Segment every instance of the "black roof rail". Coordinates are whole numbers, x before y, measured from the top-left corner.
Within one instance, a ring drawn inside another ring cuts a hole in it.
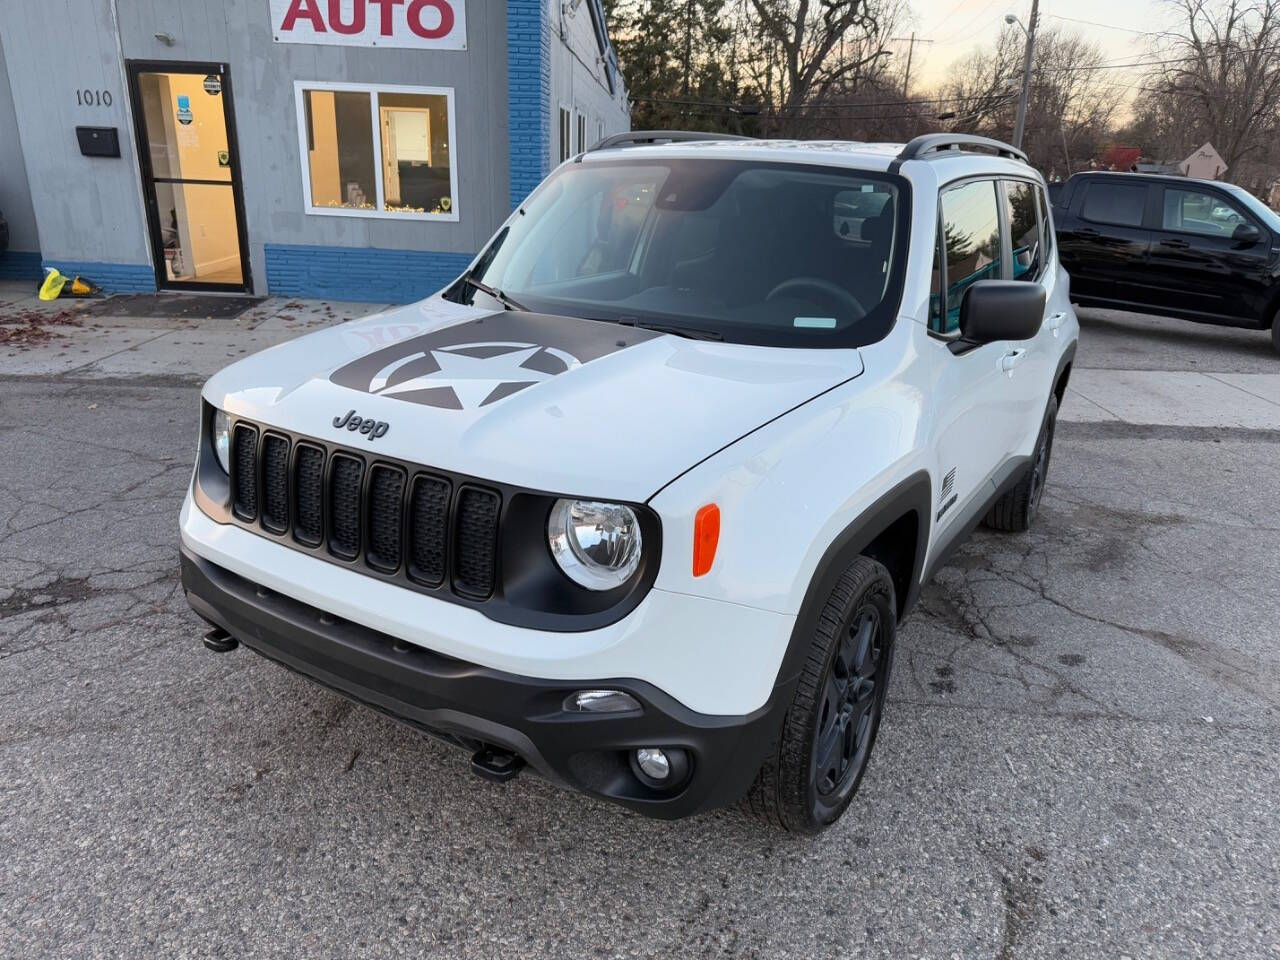
[[[587,152],[633,145],[667,143],[677,143],[715,141],[750,140],[755,138],[729,134],[695,131],[666,131],[650,130],[648,131],[631,131],[610,136],[603,139],[590,148]]]
[[[959,133],[936,133],[918,136],[909,142],[897,156],[896,166],[913,159],[921,159],[930,154],[947,151],[959,151],[966,147],[977,147],[995,152],[998,156],[1028,163],[1027,153],[1007,143],[990,138],[975,135]]]

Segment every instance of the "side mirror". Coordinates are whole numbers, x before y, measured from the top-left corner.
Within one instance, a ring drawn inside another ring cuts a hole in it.
[[[966,290],[961,302],[959,324],[962,337],[967,341],[982,343],[1006,340],[1015,341],[1030,339],[1038,333],[1043,321],[1046,298],[1045,289],[1039,283],[1020,281],[985,280],[975,282]]]
[[[1259,242],[1261,238],[1261,231],[1254,225],[1248,222],[1237,225],[1232,234],[1232,240],[1236,243],[1242,246],[1251,246]]]

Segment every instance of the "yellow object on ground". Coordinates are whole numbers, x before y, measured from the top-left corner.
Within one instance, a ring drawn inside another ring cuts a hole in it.
[[[43,301],[52,301],[59,297],[68,278],[61,274],[57,269],[47,267],[47,275],[39,291],[39,299]]]
[[[100,292],[100,288],[95,284],[77,275],[72,282],[70,291],[72,295],[81,297],[94,295]]]

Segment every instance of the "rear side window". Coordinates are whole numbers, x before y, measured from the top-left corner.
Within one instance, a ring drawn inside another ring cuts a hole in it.
[[[979,280],[1000,279],[1002,275],[1000,222],[997,201],[997,184],[993,179],[970,182],[947,190],[941,194],[942,224],[946,275],[945,314],[941,311],[933,324],[935,331],[948,334],[959,329],[960,304],[966,289]]]
[[[1081,214],[1082,218],[1092,222],[1132,227],[1142,227],[1147,193],[1147,187],[1140,185],[1112,183],[1092,183],[1087,185]]]
[[[1051,220],[1051,199],[1045,193],[1041,187],[1036,186],[1035,190],[1040,207],[1042,240],[1041,238],[1042,255],[1046,264],[1048,263],[1053,251],[1054,236]]]
[[[1005,194],[1012,249],[1012,278],[1016,280],[1034,281],[1040,278],[1044,260],[1040,214],[1036,195],[1038,190],[1033,184],[1023,181],[1006,181]]]

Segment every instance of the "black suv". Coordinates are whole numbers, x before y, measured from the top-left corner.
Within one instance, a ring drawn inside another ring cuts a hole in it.
[[[1073,175],[1060,189],[1052,191],[1060,258],[1071,278],[1071,300],[1085,306],[1109,307],[1221,325],[1271,330],[1274,346],[1280,351],[1280,216],[1246,191],[1232,184],[1179,177],[1100,172]]]

